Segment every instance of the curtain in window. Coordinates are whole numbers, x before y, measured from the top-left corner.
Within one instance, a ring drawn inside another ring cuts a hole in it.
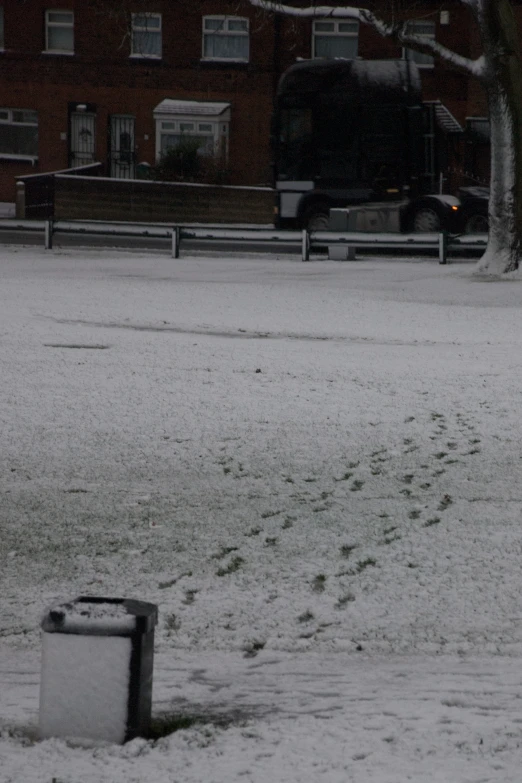
[[[133,53],[141,55],[161,57],[161,33],[148,31],[135,31],[133,33]]]
[[[229,35],[220,33],[219,35],[205,34],[204,39],[204,56],[208,58],[223,59],[248,60],[249,52],[249,41],[248,36]]]
[[[67,51],[73,51],[74,45],[73,31],[72,27],[61,27],[49,26],[48,31],[48,50]]]
[[[165,154],[169,148],[175,148],[184,141],[193,140],[199,142],[198,154],[212,155],[214,151],[214,136],[201,136],[194,134],[183,134],[175,133],[173,134],[161,134],[161,155]]]
[[[358,39],[356,36],[352,37],[346,37],[330,35],[331,36],[319,36],[315,35],[315,56],[321,58],[344,58],[351,59],[357,57],[358,45]]]
[[[18,126],[10,124],[0,124],[0,153],[16,155],[38,156],[38,128],[29,126]]]

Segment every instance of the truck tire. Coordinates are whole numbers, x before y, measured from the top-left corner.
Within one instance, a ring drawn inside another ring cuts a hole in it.
[[[306,228],[309,232],[329,230],[329,214],[330,206],[325,202],[314,202],[303,211],[300,223],[302,228]]]
[[[481,212],[476,212],[466,217],[464,224],[464,233],[469,234],[484,233],[488,233],[489,229],[488,215]]]
[[[413,213],[410,219],[410,230],[415,233],[428,233],[439,232],[442,226],[442,222],[440,214],[434,207],[425,205],[417,208]]]

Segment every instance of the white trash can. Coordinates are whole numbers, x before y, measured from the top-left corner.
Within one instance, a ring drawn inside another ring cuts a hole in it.
[[[150,727],[152,692],[154,628],[157,622],[157,605],[130,599],[82,596],[70,602],[49,607],[42,620],[42,657],[39,722],[40,737],[75,737],[122,743],[137,736],[147,736]]]

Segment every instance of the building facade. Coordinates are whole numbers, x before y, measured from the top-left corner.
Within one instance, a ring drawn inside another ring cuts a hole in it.
[[[443,103],[446,120],[464,128],[469,117],[485,118],[484,96],[465,74],[425,56],[406,52],[354,20],[310,19],[265,14],[244,0],[35,0],[0,0],[0,201],[14,201],[16,178],[25,174],[61,170],[100,161],[105,176],[127,178],[145,176],[169,148],[194,150],[218,161],[221,173],[232,184],[271,184],[270,129],[273,96],[281,73],[298,58],[325,57],[400,58],[413,57],[421,68],[424,98]],[[445,4],[425,2],[427,12],[411,23],[417,31],[469,56],[476,47],[470,18],[462,4],[453,0]]]

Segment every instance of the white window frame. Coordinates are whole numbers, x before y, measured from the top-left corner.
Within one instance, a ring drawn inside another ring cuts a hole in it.
[[[241,62],[246,63],[250,61],[250,26],[249,19],[245,17],[222,15],[207,15],[202,18],[202,61],[232,62]],[[205,54],[205,41],[206,37],[214,37],[216,36],[232,36],[243,37],[247,39],[247,53],[246,57],[229,57],[209,56]],[[230,30],[230,22],[239,22],[237,21],[246,23],[246,30]],[[218,21],[221,26],[219,29],[206,29],[206,21]]]
[[[163,118],[156,120],[156,160],[159,161],[166,150],[163,149],[162,136],[173,135],[188,139],[194,137],[198,138],[205,137],[212,140],[212,151],[206,147],[201,149],[200,155],[210,154],[217,155],[222,152],[226,161],[228,157],[228,128],[229,122],[212,118],[208,119],[200,116],[192,115],[182,116],[178,115],[169,119]]]
[[[38,115],[36,111],[31,109],[23,109],[0,107],[0,125],[8,125],[16,127],[34,127],[38,128]],[[34,163],[38,160],[38,151],[33,155],[21,153],[15,153],[5,152],[0,149],[0,159],[6,159],[30,161]],[[21,112],[31,115],[21,120],[15,120],[15,114]]]
[[[436,25],[434,20],[412,20],[407,23],[407,32],[420,37],[435,40],[436,36]],[[420,69],[433,69],[435,64],[433,56],[403,47],[403,59],[415,62]],[[419,32],[419,28],[425,27],[428,26],[433,30],[430,32]]]
[[[131,58],[148,59],[153,59],[158,60],[162,58],[162,14],[154,12],[144,12],[140,13],[131,13]],[[144,33],[150,35],[158,35],[160,44],[159,47],[159,54],[151,54],[140,51],[135,51],[135,33]],[[136,23],[136,21],[143,18],[157,20],[159,23],[157,27],[149,27],[148,24],[142,25]]]
[[[45,52],[52,53],[56,53],[70,55],[74,55],[74,11],[67,9],[52,8],[45,11]],[[68,49],[51,48],[49,44],[49,34],[50,28],[72,29],[72,48]],[[70,22],[62,22],[52,21],[50,17],[56,13],[70,15]]]
[[[3,4],[0,8],[0,51],[4,51],[5,45],[5,30],[4,13],[4,9]]]
[[[317,48],[316,43],[318,38],[325,38],[330,37],[350,39],[356,39],[357,43],[354,58],[357,57],[358,50],[359,24],[357,20],[347,18],[345,19],[320,19],[314,20],[312,28],[312,58],[317,59],[324,59],[323,56],[316,53]],[[343,26],[350,26],[354,29],[348,30],[342,30]],[[322,25],[323,29],[319,29]],[[328,26],[329,29],[324,29]]]

